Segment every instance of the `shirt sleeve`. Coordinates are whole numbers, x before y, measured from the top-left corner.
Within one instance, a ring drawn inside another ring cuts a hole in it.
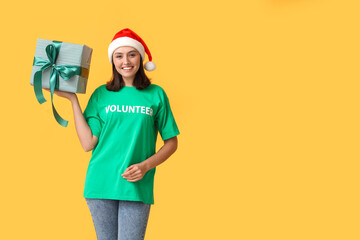
[[[158,129],[161,136],[163,141],[164,140],[169,139],[180,134],[171,109],[168,97],[164,91],[162,91],[161,101],[158,112],[157,113],[155,119],[155,124]]]
[[[101,132],[102,126],[102,122],[99,116],[98,105],[97,96],[96,91],[95,91],[90,98],[86,108],[83,114],[83,115],[91,130],[93,135],[99,137]]]

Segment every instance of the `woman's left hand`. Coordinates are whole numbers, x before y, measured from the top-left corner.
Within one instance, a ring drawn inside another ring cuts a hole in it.
[[[123,178],[127,179],[127,181],[131,182],[135,182],[141,180],[147,171],[144,165],[140,163],[136,164],[129,166],[121,176],[123,176]]]

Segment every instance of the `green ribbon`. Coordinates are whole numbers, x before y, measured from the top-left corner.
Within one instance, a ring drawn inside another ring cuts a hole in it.
[[[59,115],[54,106],[53,101],[54,90],[59,88],[59,76],[61,76],[64,80],[68,80],[75,75],[81,75],[81,67],[72,65],[56,65],[56,61],[61,47],[62,42],[57,41],[53,41],[52,43],[48,45],[45,49],[48,59],[48,60],[38,57],[34,57],[33,66],[42,66],[34,75],[34,88],[35,94],[37,99],[40,104],[46,102],[42,90],[42,71],[51,67],[51,71],[49,81],[53,114],[56,120],[61,126],[66,127],[69,122],[65,120]]]

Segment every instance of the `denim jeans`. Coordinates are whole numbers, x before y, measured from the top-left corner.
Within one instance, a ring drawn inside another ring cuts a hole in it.
[[[138,201],[129,201],[105,199],[93,199],[85,198],[91,214],[93,221],[97,237],[98,240],[143,240],[145,235],[151,205]]]

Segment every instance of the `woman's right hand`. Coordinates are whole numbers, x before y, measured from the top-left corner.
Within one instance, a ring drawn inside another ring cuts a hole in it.
[[[54,93],[58,96],[65,98],[71,101],[75,96],[76,98],[76,94],[75,93],[67,92],[56,90],[54,90]],[[50,92],[50,89],[46,88],[43,89]]]

